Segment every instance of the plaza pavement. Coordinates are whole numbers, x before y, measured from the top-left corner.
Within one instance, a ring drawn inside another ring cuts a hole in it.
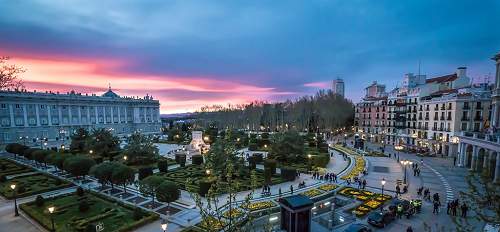
[[[395,155],[399,154],[399,160],[408,160],[418,163],[421,169],[421,176],[414,176],[411,166],[407,166],[407,176],[409,185],[408,192],[401,197],[408,200],[415,199],[422,199],[417,194],[417,188],[422,187],[430,189],[430,194],[439,193],[442,206],[438,215],[432,214],[433,207],[431,202],[423,201],[422,212],[413,216],[409,219],[398,219],[380,231],[398,232],[406,230],[407,226],[412,226],[414,231],[424,231],[424,223],[430,226],[434,232],[438,228],[447,231],[456,231],[456,226],[452,220],[464,220],[458,217],[453,218],[452,216],[446,214],[446,203],[459,197],[459,191],[469,191],[465,179],[468,171],[464,168],[453,166],[453,158],[427,157],[422,158],[412,154],[396,151],[387,145],[384,150],[386,154],[392,154],[392,158],[384,157],[366,157],[368,165],[368,175],[364,177],[367,181],[367,189],[380,192],[381,180],[384,177],[387,182],[384,189],[389,191],[394,195],[396,180],[404,178],[404,168],[398,161]],[[375,144],[367,143],[366,148],[377,151],[380,146]],[[479,230],[485,225],[482,223],[472,222],[474,226]],[[473,212],[469,210],[469,216],[467,220],[474,217]],[[366,219],[360,221],[366,224]],[[343,229],[348,226],[340,228]]]

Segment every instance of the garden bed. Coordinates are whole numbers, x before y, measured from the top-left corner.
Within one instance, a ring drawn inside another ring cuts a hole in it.
[[[38,194],[55,190],[69,187],[73,185],[72,183],[51,176],[46,174],[40,173],[34,173],[33,175],[21,176],[10,179],[4,182],[0,183],[0,194],[1,194],[8,199],[13,199],[13,190],[10,188],[11,184],[16,184],[17,198],[20,198]]]
[[[55,211],[53,215],[56,231],[86,231],[88,225],[92,227],[101,222],[106,232],[117,231],[130,231],[157,219],[159,215],[141,210],[140,217],[134,218],[134,207],[129,205],[124,204],[107,197],[92,192],[88,192],[81,197],[73,193],[59,196],[45,200],[44,206],[39,207],[33,202],[23,204],[19,206],[23,211],[45,228],[50,230],[51,226],[51,220],[47,208],[51,206],[55,207]],[[83,212],[79,210],[79,201],[86,201],[89,205],[88,211]]]
[[[189,165],[187,166],[178,168],[173,170],[169,170],[169,172],[164,174],[160,174],[167,179],[176,183],[180,188],[184,190],[188,190],[186,183],[187,180],[190,179],[189,187],[196,191],[199,189],[199,185],[200,181],[206,181],[208,178],[202,165]],[[250,176],[238,176],[234,178],[233,183],[238,183],[238,187],[237,191],[245,191],[251,189],[251,180]],[[261,187],[264,183],[264,174],[262,170],[256,170],[257,182],[257,187]],[[278,175],[274,175],[271,179],[271,185],[282,183],[287,181],[283,179]],[[222,184],[226,184],[224,181]]]
[[[17,174],[30,172],[34,170],[34,169],[31,168],[6,159],[0,159],[0,176],[4,176],[13,175]]]
[[[350,212],[354,213],[358,217],[362,217],[366,215],[370,212],[380,207],[385,203],[393,197],[385,194],[384,195],[365,190],[360,190],[350,187],[345,187],[339,191],[338,194],[344,196],[355,199],[362,202],[361,204],[355,207],[348,210]]]

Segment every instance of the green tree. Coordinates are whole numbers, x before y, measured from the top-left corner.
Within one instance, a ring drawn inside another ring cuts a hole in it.
[[[73,155],[66,153],[52,152],[45,158],[46,162],[53,165],[58,169],[60,170],[63,169],[64,160],[69,157],[73,156]]]
[[[85,156],[80,155],[74,156],[68,158],[65,160],[63,165],[64,169],[73,175],[77,177],[78,177],[82,176],[84,179],[86,174],[88,174],[91,167],[95,165],[95,161],[92,159]]]
[[[173,182],[165,180],[160,184],[156,190],[156,194],[158,201],[168,203],[168,206],[170,206],[170,203],[176,200],[180,197],[180,191],[177,185]]]
[[[122,185],[125,193],[126,193],[126,185],[133,183],[135,179],[135,173],[134,169],[123,164],[119,164],[118,166],[113,169],[111,179],[112,183],[116,184],[117,185]]]
[[[115,162],[104,162],[93,166],[92,167],[88,173],[98,179],[99,183],[101,183],[101,188],[103,188],[106,184],[110,183],[113,190],[114,186],[114,182],[112,180],[113,171],[119,166],[119,163]]]
[[[107,157],[111,158],[114,152],[119,151],[119,139],[112,134],[111,130],[104,128],[99,128],[101,129],[96,129],[92,131],[89,142],[88,147],[89,150],[93,150],[94,154],[99,155],[103,157]]]
[[[90,137],[88,132],[86,129],[82,128],[78,128],[76,131],[71,137],[70,151],[74,153],[83,152],[87,151],[87,149]]]
[[[157,188],[166,180],[164,178],[159,176],[153,175],[154,176],[149,176],[139,182],[139,188],[140,192],[147,196],[153,197],[152,198],[152,202],[154,203]]]
[[[277,160],[281,163],[286,162],[303,162],[304,152],[304,142],[303,137],[296,132],[284,132],[286,133],[279,134],[275,136],[276,141],[272,144],[271,149],[269,156]]]
[[[33,155],[34,160],[39,164],[42,164],[42,162],[45,166],[46,168],[46,159],[50,152],[46,150],[36,149],[38,150],[33,151],[32,155]]]
[[[155,158],[157,158],[158,152],[158,148],[154,144],[152,139],[138,132],[134,132],[128,139],[128,143],[124,148],[123,155],[127,156],[130,163],[136,163],[143,164],[150,163],[154,162]]]

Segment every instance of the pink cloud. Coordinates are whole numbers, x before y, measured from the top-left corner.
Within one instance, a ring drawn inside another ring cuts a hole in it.
[[[330,82],[309,82],[311,83],[306,83],[302,86],[308,87],[319,88],[324,88],[322,89],[329,88],[330,86]]]
[[[202,105],[223,104],[240,104],[249,102],[256,99],[263,100],[273,99],[274,96],[292,95],[294,92],[282,92],[270,87],[262,87],[235,82],[218,80],[213,77],[192,77],[168,75],[155,75],[122,73],[116,71],[128,65],[130,61],[120,60],[88,59],[74,58],[65,60],[60,57],[52,58],[31,57],[22,55],[14,57],[9,61],[23,67],[27,70],[22,76],[28,89],[35,89],[39,91],[52,91],[67,92],[73,90],[84,93],[103,93],[107,88],[109,82],[116,91],[121,95],[136,95],[143,96],[149,93],[156,93],[155,97],[160,100],[162,113],[169,113],[191,111],[198,110]],[[169,91],[187,91],[194,96],[190,99],[178,99],[174,96],[170,96],[161,93]],[[203,97],[212,92],[216,97]]]

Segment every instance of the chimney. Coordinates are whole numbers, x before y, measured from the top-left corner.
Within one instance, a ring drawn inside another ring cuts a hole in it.
[[[456,73],[458,78],[466,77],[466,72],[467,68],[465,67],[458,67]]]

